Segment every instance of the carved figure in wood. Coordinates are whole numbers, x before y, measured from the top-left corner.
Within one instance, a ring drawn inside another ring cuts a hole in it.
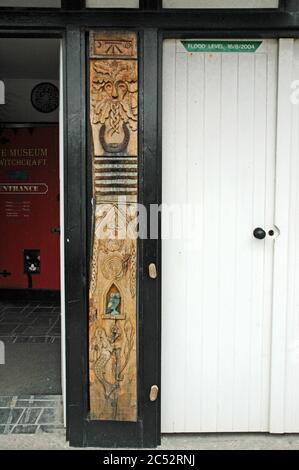
[[[136,386],[137,368],[136,344],[136,235],[130,225],[131,218],[127,217],[125,208],[121,209],[116,205],[101,205],[96,211],[94,227],[94,245],[91,276],[90,301],[90,370],[91,392],[91,417],[118,420],[137,420],[137,390]],[[120,234],[124,235],[125,239],[111,238]]]
[[[119,154],[126,154],[131,137],[131,131],[136,132],[138,123],[137,115],[138,111],[137,88],[137,61],[111,60],[95,60],[92,65],[92,102],[93,114],[92,121],[99,131],[98,137],[104,153]]]
[[[108,336],[104,328],[97,329],[91,345],[91,361],[94,365],[95,377],[102,385],[107,403],[111,407],[112,413],[111,419],[117,419],[117,409],[119,394],[120,383],[124,378],[123,373],[129,361],[131,352],[134,346],[134,332],[131,324],[128,320],[124,327],[123,333],[116,322],[111,328],[110,334]]]

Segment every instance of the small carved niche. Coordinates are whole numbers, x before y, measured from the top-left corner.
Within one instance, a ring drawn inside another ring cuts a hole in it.
[[[124,319],[123,308],[123,299],[121,293],[119,289],[114,282],[110,287],[106,294],[105,298],[104,309],[104,317],[106,318],[118,320],[119,319]]]

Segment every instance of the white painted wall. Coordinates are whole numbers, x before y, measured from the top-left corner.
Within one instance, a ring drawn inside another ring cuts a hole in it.
[[[58,122],[59,118],[59,109],[50,113],[40,113],[31,105],[31,92],[34,86],[42,82],[50,82],[59,87],[59,80],[35,79],[8,79],[2,78],[5,85],[5,90],[6,100],[5,105],[0,106],[0,122],[22,122],[26,123],[37,122]]]

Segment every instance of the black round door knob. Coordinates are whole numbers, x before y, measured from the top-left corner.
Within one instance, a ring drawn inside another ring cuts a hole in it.
[[[254,237],[258,239],[264,239],[266,237],[266,233],[262,228],[258,227],[259,228],[255,228],[253,232]]]

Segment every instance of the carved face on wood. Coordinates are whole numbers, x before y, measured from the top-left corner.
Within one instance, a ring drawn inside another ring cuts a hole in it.
[[[93,88],[92,92],[93,120],[93,124],[108,124],[110,135],[121,132],[122,126],[125,122],[134,132],[137,128],[137,63],[134,61],[108,60],[102,60],[93,62]]]
[[[111,81],[108,81],[104,86],[104,90],[107,94],[107,95],[111,97],[112,101],[122,101],[127,93],[128,91],[128,86],[126,82],[122,80],[116,80],[115,82]]]

